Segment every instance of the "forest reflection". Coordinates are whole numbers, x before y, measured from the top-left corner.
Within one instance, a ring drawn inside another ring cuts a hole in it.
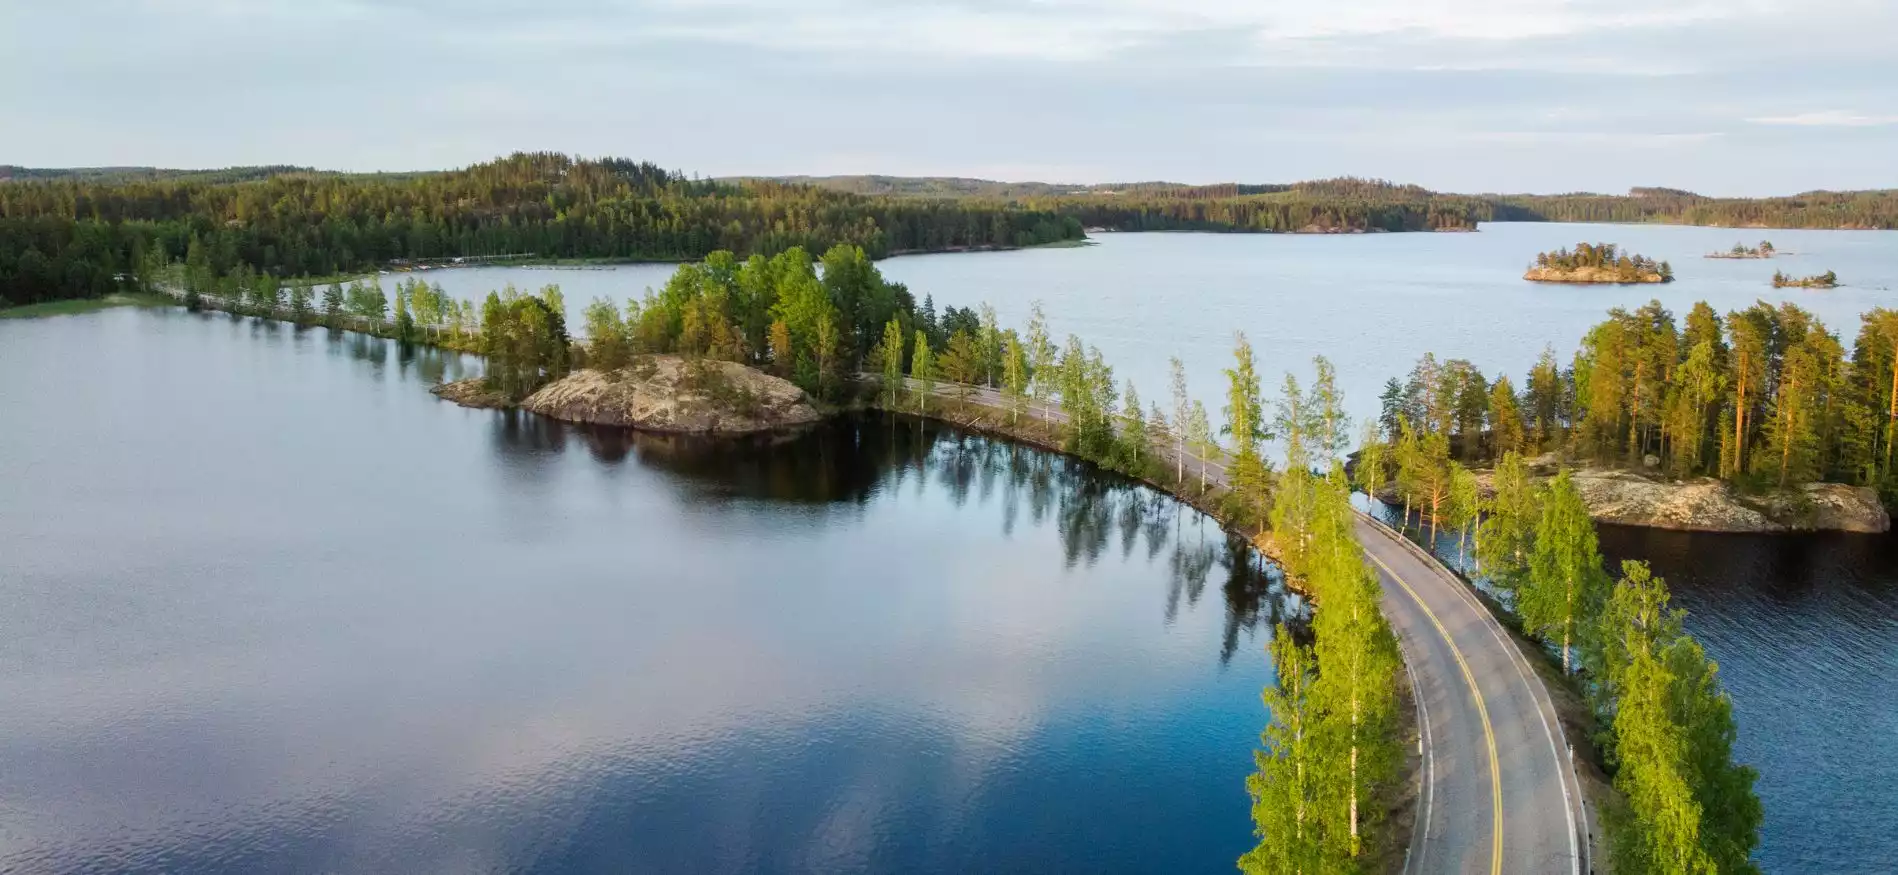
[[[1215,521],[1170,496],[1081,461],[911,417],[871,414],[838,416],[798,432],[730,438],[659,434],[568,424],[529,414],[503,413],[496,416],[493,435],[496,451],[514,458],[516,470],[529,470],[576,444],[602,465],[620,465],[628,460],[675,477],[692,500],[713,507],[757,503],[854,508],[863,512],[877,495],[906,489],[937,493],[957,507],[999,502],[1001,536],[1012,537],[1020,525],[1055,527],[1067,567],[1091,567],[1106,557],[1144,562],[1166,574],[1165,623],[1172,624],[1183,606],[1193,609],[1216,582],[1226,611],[1219,658],[1229,663],[1243,639],[1263,625],[1283,623],[1302,634],[1310,616],[1307,603],[1284,588],[1281,573],[1243,539],[1230,536]]]

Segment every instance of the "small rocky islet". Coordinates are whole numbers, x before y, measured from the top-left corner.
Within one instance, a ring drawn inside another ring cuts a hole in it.
[[[803,390],[790,382],[734,362],[656,354],[636,356],[627,367],[612,370],[580,369],[550,382],[517,402],[489,387],[482,378],[443,383],[430,390],[439,397],[467,407],[524,410],[566,422],[621,427],[667,433],[740,435],[810,424],[822,417]]]

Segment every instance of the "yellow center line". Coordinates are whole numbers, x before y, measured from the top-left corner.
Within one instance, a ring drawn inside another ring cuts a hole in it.
[[[1379,558],[1367,550],[1366,555],[1401,586],[1420,607],[1439,632],[1452,652],[1473,695],[1486,740],[1491,774],[1494,827],[1494,838],[1492,852],[1492,874],[1498,875],[1502,872],[1503,814],[1499,764],[1496,743],[1485,700],[1464,657],[1439,618],[1404,579]]]

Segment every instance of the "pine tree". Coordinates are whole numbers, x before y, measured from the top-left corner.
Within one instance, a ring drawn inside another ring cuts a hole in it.
[[[1507,376],[1499,375],[1490,388],[1488,403],[1488,422],[1490,438],[1489,458],[1498,459],[1509,453],[1524,450],[1525,438],[1522,414],[1517,402],[1515,390]]]

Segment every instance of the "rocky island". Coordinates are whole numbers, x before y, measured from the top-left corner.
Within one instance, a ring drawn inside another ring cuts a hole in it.
[[[1602,284],[1672,283],[1674,277],[1671,265],[1665,261],[1657,262],[1644,256],[1619,252],[1615,243],[1578,243],[1573,251],[1565,248],[1557,251],[1539,253],[1524,276],[1525,280],[1549,283]]]
[[[1708,253],[1705,257],[1712,259],[1769,259],[1774,257],[1778,252],[1770,241],[1762,241],[1757,247],[1748,247],[1741,243],[1736,243],[1729,251]]]
[[[441,384],[430,391],[443,398],[468,407],[522,409],[567,422],[626,427],[666,433],[743,434],[809,424],[821,417],[802,389],[785,380],[733,362],[668,355],[636,355],[626,368],[608,371],[581,369],[549,382],[516,403],[478,378]]]
[[[1839,286],[1835,272],[1829,270],[1822,274],[1804,277],[1795,277],[1776,271],[1772,280],[1772,287],[1777,288],[1796,288],[1829,289]]]

